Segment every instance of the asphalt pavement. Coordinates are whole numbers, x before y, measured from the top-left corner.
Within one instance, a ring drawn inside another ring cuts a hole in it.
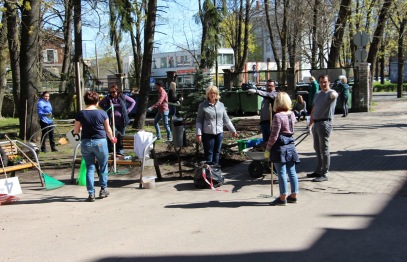
[[[10,205],[0,206],[0,230],[1,234],[0,261],[407,261],[407,216],[406,212],[407,196],[407,150],[407,99],[396,99],[395,93],[374,94],[372,113],[350,113],[345,119],[336,114],[331,140],[331,168],[328,182],[316,183],[305,177],[307,173],[312,172],[316,161],[312,145],[312,137],[308,137],[297,146],[301,161],[297,168],[300,184],[297,204],[289,204],[285,207],[268,205],[278,194],[278,185],[274,183],[272,191],[269,173],[258,179],[252,179],[247,171],[251,160],[222,171],[227,181],[218,191],[195,189],[191,180],[169,179],[156,183],[154,189],[138,189],[138,184],[131,178],[138,174],[110,177],[110,197],[91,203],[83,202],[86,196],[86,189],[81,186],[68,184],[59,189],[47,191],[36,182],[22,184],[23,194],[19,195],[20,201]],[[70,171],[46,170],[50,174],[61,181],[69,182]],[[297,135],[306,130],[306,123],[301,121],[296,127]]]

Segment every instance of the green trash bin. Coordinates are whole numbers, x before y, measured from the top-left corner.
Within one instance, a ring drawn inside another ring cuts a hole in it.
[[[221,97],[220,100],[224,105],[226,108],[228,113],[238,115],[240,111],[240,103],[239,92],[235,91],[225,91],[220,94]]]
[[[239,91],[240,101],[240,109],[242,114],[259,114],[261,107],[262,97],[256,94],[252,94],[247,91],[241,91],[240,93]]]

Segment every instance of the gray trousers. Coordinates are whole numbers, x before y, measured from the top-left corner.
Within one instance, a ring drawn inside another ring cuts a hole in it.
[[[326,177],[329,170],[330,164],[329,140],[330,135],[332,131],[332,125],[331,121],[323,121],[321,122],[316,122],[313,127],[312,132],[314,144],[314,149],[316,153],[317,157],[317,164],[316,168],[314,172],[318,174]]]

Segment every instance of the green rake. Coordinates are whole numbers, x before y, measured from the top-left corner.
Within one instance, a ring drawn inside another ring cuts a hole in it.
[[[24,151],[19,148],[6,134],[5,136],[9,141],[11,143],[34,165],[34,167],[38,169],[42,176],[44,180],[46,190],[51,190],[59,188],[64,186],[66,184],[46,174],[38,167],[36,163],[35,163],[26,155]]]

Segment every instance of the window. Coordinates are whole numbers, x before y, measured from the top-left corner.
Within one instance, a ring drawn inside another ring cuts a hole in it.
[[[218,64],[221,65],[231,65],[235,64],[233,62],[233,54],[218,54]]]
[[[167,58],[166,57],[162,57],[161,59],[160,57],[160,68],[167,68]]]
[[[188,56],[177,56],[177,67],[189,66],[190,64]]]
[[[170,68],[171,68],[175,67],[174,62],[174,57],[170,56],[168,58],[168,64]]]
[[[56,63],[58,60],[57,54],[57,50],[53,49],[47,49],[43,51],[43,56],[44,62],[49,63]]]

